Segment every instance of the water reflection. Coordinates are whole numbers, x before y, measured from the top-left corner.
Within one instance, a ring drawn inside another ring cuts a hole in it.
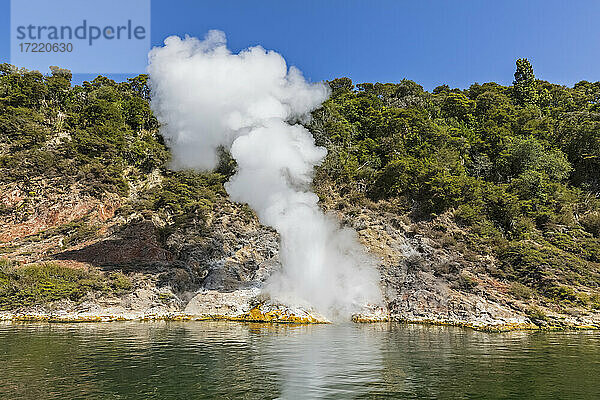
[[[94,399],[114,398],[119,399],[140,398],[163,399],[243,398],[248,399],[353,398],[600,398],[600,334],[596,332],[526,333],[489,334],[454,328],[394,324],[297,326],[207,322],[163,322],[102,324],[0,324],[0,398],[47,399],[79,398]]]
[[[268,373],[278,376],[280,397],[284,399],[307,398],[311,399],[326,398],[336,398],[347,399],[369,393],[373,385],[379,381],[383,370],[383,358],[381,350],[383,343],[381,335],[373,334],[375,330],[383,328],[373,325],[365,329],[355,325],[314,326],[289,327],[267,337],[261,341],[258,350],[258,364],[266,367]]]

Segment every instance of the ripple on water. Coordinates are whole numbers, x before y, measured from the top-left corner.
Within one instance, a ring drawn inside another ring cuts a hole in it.
[[[49,399],[78,398],[173,398],[177,399],[220,398],[337,398],[341,399],[378,397],[405,398],[562,398],[600,399],[600,332],[526,332],[484,333],[459,328],[385,323],[299,326],[217,322],[171,322],[157,321],[72,324],[0,324],[0,398]]]

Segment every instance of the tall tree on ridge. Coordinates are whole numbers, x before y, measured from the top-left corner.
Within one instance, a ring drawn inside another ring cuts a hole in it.
[[[521,58],[516,61],[516,71],[514,75],[515,79],[513,83],[514,87],[514,95],[517,102],[521,106],[537,104],[538,96],[535,77],[532,65],[526,58]]]

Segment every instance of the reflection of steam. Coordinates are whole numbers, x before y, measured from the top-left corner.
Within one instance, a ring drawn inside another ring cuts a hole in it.
[[[278,335],[273,335],[261,343],[259,364],[268,366],[280,379],[280,399],[301,399],[332,398],[349,399],[366,395],[371,392],[380,380],[383,368],[382,364],[383,358],[381,350],[384,336],[381,332],[373,332],[380,327],[376,325],[371,326],[339,325],[291,327]]]
[[[281,238],[280,254],[283,270],[268,282],[267,289],[276,300],[296,304],[308,303],[330,317],[348,317],[366,303],[379,303],[380,297],[378,273],[373,261],[358,243],[355,232],[340,228],[337,221],[324,215],[318,205],[318,197],[310,190],[314,167],[320,164],[326,155],[326,149],[316,146],[312,134],[301,125],[288,122],[307,120],[311,111],[318,107],[328,96],[328,87],[322,84],[308,84],[296,67],[287,68],[285,61],[279,54],[256,46],[233,55],[226,46],[225,34],[212,30],[203,41],[193,38],[168,37],[164,46],[150,51],[148,69],[152,94],[152,107],[161,124],[161,132],[172,150],[174,167],[204,170],[216,167],[218,148],[223,147],[230,151],[238,166],[236,173],[225,186],[232,200],[246,203],[255,210],[261,222],[276,228]]]

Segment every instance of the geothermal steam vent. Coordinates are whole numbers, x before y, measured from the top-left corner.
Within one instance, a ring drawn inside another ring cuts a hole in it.
[[[256,46],[235,54],[228,50],[224,33],[210,30],[205,39],[170,37],[165,40],[164,47],[157,47],[150,52],[148,69],[152,93],[152,107],[162,126],[161,132],[173,153],[173,168],[213,169],[218,163],[217,149],[222,146],[230,151],[237,163],[237,172],[225,186],[232,200],[245,203],[254,209],[262,223],[274,227],[280,235],[281,271],[268,280],[265,290],[277,301],[297,305],[311,305],[327,316],[348,316],[365,304],[380,302],[379,276],[375,264],[358,242],[354,231],[340,227],[338,222],[323,213],[318,205],[318,198],[310,189],[314,168],[324,160],[327,150],[316,146],[311,133],[302,126],[289,121],[306,121],[310,115],[328,96],[328,87],[321,83],[312,84],[305,81],[300,71],[293,67],[288,68],[282,55]]]

